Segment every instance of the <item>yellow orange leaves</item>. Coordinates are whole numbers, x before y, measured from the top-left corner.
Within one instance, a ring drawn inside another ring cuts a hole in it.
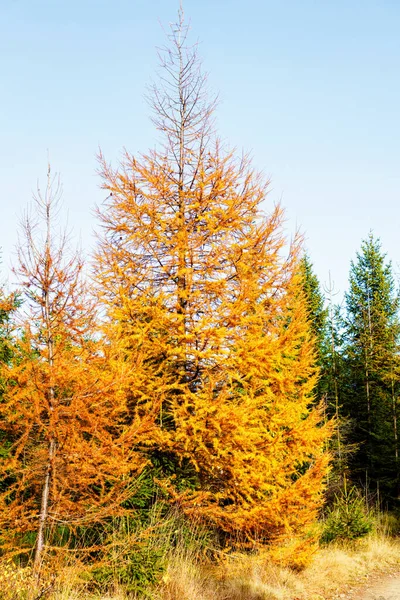
[[[8,485],[0,492],[0,519],[3,547],[7,548],[16,543],[15,532],[37,532],[36,555],[39,563],[49,524],[62,523],[73,528],[82,523],[93,523],[118,513],[126,492],[125,478],[141,472],[148,462],[147,458],[136,451],[138,443],[152,432],[154,420],[150,413],[129,415],[126,381],[135,365],[129,365],[120,359],[119,346],[105,343],[96,327],[95,307],[82,278],[82,263],[78,256],[68,256],[63,239],[55,236],[53,216],[58,206],[49,186],[45,197],[38,199],[38,214],[43,216],[46,236],[34,238],[32,232],[36,230],[29,221],[24,224],[25,237],[19,250],[20,264],[16,271],[26,290],[24,312],[20,316],[11,360],[0,365],[3,393],[0,405],[0,431],[11,442],[7,455],[0,462],[0,477],[7,477]]]
[[[137,366],[130,387],[147,398],[146,411],[160,411],[155,446],[175,455],[178,465],[187,460],[198,480],[196,489],[179,491],[179,480],[171,479],[166,489],[188,512],[216,525],[227,533],[251,539],[270,539],[305,529],[318,513],[329,458],[323,453],[330,426],[322,426],[319,408],[309,409],[317,374],[314,365],[314,353],[298,271],[298,244],[293,244],[286,259],[283,253],[286,244],[282,231],[282,211],[278,206],[265,218],[258,208],[267,190],[245,161],[238,165],[231,155],[222,156],[217,145],[211,154],[213,167],[209,167],[209,155],[196,158],[198,170],[193,176],[190,189],[184,186],[180,193],[163,156],[153,153],[140,162],[128,157],[121,168],[131,184],[122,186],[119,174],[103,164],[105,185],[113,197],[100,217],[106,232],[97,258],[101,295],[108,311],[111,329],[116,328],[130,360]],[[137,218],[149,196],[154,203],[145,220]],[[142,204],[138,204],[130,190],[140,188]],[[184,169],[195,171],[189,161]],[[114,243],[117,230],[120,242]],[[122,220],[124,231],[118,229]]]
[[[319,509],[328,460],[324,450],[331,426],[322,424],[321,409],[311,407],[317,371],[299,270],[300,238],[288,243],[283,231],[283,211],[278,205],[263,212],[269,185],[254,171],[248,158],[225,150],[212,132],[213,102],[208,103],[195,50],[185,45],[186,30],[182,20],[172,31],[164,65],[168,66],[150,101],[156,127],[163,137],[161,147],[136,158],[127,151],[117,169],[112,167],[100,156],[103,185],[109,195],[98,214],[103,229],[96,257],[96,276],[99,298],[105,310],[105,334],[120,350],[124,363],[133,366],[126,379],[127,407],[132,418],[149,419],[149,429],[140,446],[157,469],[160,482],[172,501],[180,503],[186,513],[216,526],[228,536],[243,542],[266,541],[305,531]]]

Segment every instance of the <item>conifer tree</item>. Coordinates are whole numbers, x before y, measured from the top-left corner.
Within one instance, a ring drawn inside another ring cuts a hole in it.
[[[17,294],[11,294],[7,295],[3,289],[0,289],[0,363],[7,363],[10,361],[12,354],[12,339],[10,334],[12,329],[12,321],[13,315],[19,303],[18,296]]]
[[[303,532],[312,522],[321,503],[328,458],[324,450],[330,427],[321,425],[322,417],[320,408],[310,408],[316,378],[314,352],[300,276],[298,239],[292,244],[286,259],[281,208],[275,207],[268,216],[261,212],[268,188],[260,176],[255,173],[247,157],[237,158],[216,141],[212,127],[214,102],[208,102],[196,50],[186,45],[187,32],[181,11],[179,23],[171,27],[170,46],[161,55],[163,71],[160,86],[154,86],[151,98],[155,124],[162,136],[162,148],[137,157],[127,152],[118,169],[114,169],[101,157],[104,187],[110,195],[99,213],[103,229],[97,257],[96,276],[100,283],[100,293],[108,313],[109,325],[125,348],[127,361],[135,365],[129,400],[132,410],[141,415],[158,413],[159,431],[146,439],[150,456],[165,467],[162,485],[186,512],[217,526],[223,533],[246,540],[282,538]]]
[[[344,407],[354,423],[352,441],[358,445],[358,450],[353,459],[353,474],[374,491],[379,487],[388,498],[397,495],[399,471],[398,466],[398,448],[397,425],[399,381],[399,346],[400,324],[398,316],[399,300],[393,279],[391,263],[386,260],[386,255],[382,253],[380,241],[370,233],[367,239],[363,241],[356,261],[351,263],[349,292],[345,296],[347,312],[344,323],[345,335],[346,385],[344,389]]]
[[[138,442],[148,431],[148,420],[134,419],[130,427],[126,426],[128,410],[126,404],[123,379],[125,367],[117,358],[116,348],[101,343],[95,329],[95,312],[82,279],[83,263],[78,254],[69,252],[66,235],[58,233],[57,222],[60,190],[49,169],[46,191],[35,196],[34,218],[29,215],[24,219],[15,272],[24,291],[24,299],[15,336],[15,347],[12,359],[3,363],[0,374],[4,389],[0,410],[0,433],[13,441],[6,458],[0,463],[0,478],[8,484],[0,494],[0,524],[3,550],[20,546],[29,551],[35,539],[35,567],[40,570],[47,542],[52,546],[52,535],[60,526],[71,528],[97,523],[111,514],[119,514],[125,478],[144,469],[145,461],[138,449]]]
[[[18,305],[18,297],[15,293],[7,295],[4,289],[0,289],[0,365],[8,365],[13,355],[14,346],[11,334],[13,318]],[[5,459],[8,455],[13,442],[12,438],[0,430],[0,461]],[[0,377],[0,404],[2,401],[4,390],[4,382]],[[0,490],[4,488],[6,484],[4,481],[0,481]]]
[[[302,283],[310,322],[311,330],[315,340],[315,346],[317,362],[319,369],[319,377],[315,392],[317,400],[320,400],[327,397],[329,390],[329,376],[328,357],[330,345],[329,338],[328,310],[325,305],[325,301],[318,278],[314,272],[312,262],[306,253],[301,260],[300,267],[301,267]]]
[[[301,260],[301,272],[308,313],[312,331],[316,344],[317,364],[319,368],[319,375],[315,391],[316,401],[323,401],[326,411],[326,419],[335,418],[335,432],[330,442],[330,449],[332,456],[332,468],[328,481],[328,495],[332,496],[342,488],[343,476],[347,466],[348,455],[351,451],[351,445],[346,443],[346,438],[349,427],[348,420],[344,417],[341,402],[341,395],[345,371],[342,356],[341,322],[340,307],[333,304],[333,286],[331,280],[326,291],[328,295],[328,306],[326,306],[325,298],[318,279],[313,270],[313,266],[307,253]]]

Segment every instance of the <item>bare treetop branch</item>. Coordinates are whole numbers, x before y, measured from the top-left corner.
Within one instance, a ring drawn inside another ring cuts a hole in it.
[[[207,86],[207,75],[202,72],[202,65],[198,55],[198,42],[193,45],[188,44],[189,25],[185,23],[182,5],[178,17],[178,22],[170,25],[171,31],[168,35],[169,45],[160,49],[158,53],[161,71],[158,82],[150,86],[147,98],[153,112],[152,120],[158,130],[164,134],[163,146],[168,157],[172,157],[182,178],[188,155],[202,155],[213,132],[213,115],[217,101],[216,96],[209,98]]]

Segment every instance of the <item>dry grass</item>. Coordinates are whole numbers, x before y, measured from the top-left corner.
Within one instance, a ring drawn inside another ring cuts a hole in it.
[[[157,588],[149,591],[148,599],[156,600],[328,600],[342,591],[348,586],[364,580],[372,571],[381,572],[400,566],[400,542],[381,534],[371,536],[357,543],[325,546],[317,551],[311,564],[301,573],[273,564],[267,554],[260,553],[249,555],[238,553],[227,556],[217,565],[206,565],[199,558],[193,546],[178,546],[170,552],[167,568],[161,581]],[[112,596],[92,595],[84,584],[79,584],[79,575],[78,568],[70,567],[59,574],[57,587],[45,598],[52,600],[126,600],[123,591],[116,589]],[[12,594],[4,596],[0,587],[0,600],[24,600],[29,598],[28,590],[17,595]]]
[[[371,536],[356,543],[344,545],[331,545],[322,549],[316,555],[312,563],[301,575],[306,591],[318,593],[323,597],[329,598],[346,585],[352,585],[363,580],[373,572],[384,572],[394,567],[400,567],[400,542],[383,536]]]
[[[268,557],[261,555],[247,555],[241,554],[231,555],[219,566],[208,570],[188,560],[171,560],[165,578],[154,596],[157,600],[250,600],[321,600],[331,598],[347,586],[360,582],[373,571],[384,571],[396,566],[400,566],[400,542],[381,536],[372,536],[360,542],[346,545],[332,545],[322,548],[316,553],[310,566],[300,573],[273,564]]]

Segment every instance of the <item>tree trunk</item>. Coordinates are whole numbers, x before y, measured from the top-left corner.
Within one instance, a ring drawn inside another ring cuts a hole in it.
[[[53,378],[54,354],[54,347],[52,331],[51,314],[51,301],[50,297],[52,260],[51,245],[51,205],[50,198],[47,194],[46,211],[46,227],[47,231],[46,240],[44,272],[43,301],[42,309],[46,331],[47,358],[50,372],[50,377],[49,386],[47,391],[48,403],[48,411],[50,431],[50,436],[48,450],[48,460],[42,490],[38,532],[34,560],[34,569],[38,572],[40,569],[42,561],[42,556],[45,545],[45,536],[49,511],[50,493],[50,488],[52,476],[54,458],[56,450],[56,443],[53,435],[51,432],[52,425],[51,421],[54,408],[55,394]],[[51,191],[50,165],[48,169],[47,192]]]
[[[42,492],[41,501],[41,505],[37,538],[34,561],[34,570],[38,572],[41,566],[42,556],[45,545],[45,533],[47,524],[49,501],[49,495],[53,460],[55,452],[55,443],[52,439],[49,445],[48,462]]]

